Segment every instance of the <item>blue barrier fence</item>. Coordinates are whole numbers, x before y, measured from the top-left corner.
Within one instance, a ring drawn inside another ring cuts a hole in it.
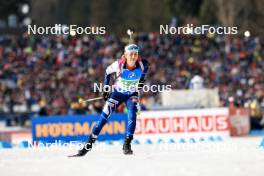
[[[86,141],[87,137],[90,133],[92,128],[96,123],[100,117],[99,115],[66,115],[64,116],[32,117],[32,133],[33,141],[52,142],[59,140],[67,142],[72,141]],[[123,138],[125,134],[127,123],[127,114],[113,114],[103,129],[98,139],[99,141],[108,140],[119,140]]]

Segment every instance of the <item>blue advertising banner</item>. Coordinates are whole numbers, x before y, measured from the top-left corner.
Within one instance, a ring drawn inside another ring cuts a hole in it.
[[[32,117],[32,129],[33,141],[54,142],[59,140],[67,142],[74,141],[86,141],[89,134],[90,134],[93,127],[99,119],[101,115],[63,115],[61,116],[50,116]],[[123,138],[125,134],[127,123],[127,114],[112,114],[108,122],[104,127],[101,132],[97,140],[118,140]]]

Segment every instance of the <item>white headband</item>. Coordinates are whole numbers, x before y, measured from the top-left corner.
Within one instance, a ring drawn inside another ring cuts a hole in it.
[[[138,52],[139,51],[139,47],[137,45],[133,44],[130,44],[126,46],[125,49],[125,53],[130,52]]]

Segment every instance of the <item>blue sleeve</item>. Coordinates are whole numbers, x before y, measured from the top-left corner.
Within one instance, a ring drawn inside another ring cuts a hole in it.
[[[112,74],[105,74],[104,81],[104,85],[109,85],[110,83],[111,78]]]
[[[145,80],[145,78],[149,68],[149,64],[147,60],[143,59],[142,61],[144,68],[143,72],[141,76],[140,80]]]

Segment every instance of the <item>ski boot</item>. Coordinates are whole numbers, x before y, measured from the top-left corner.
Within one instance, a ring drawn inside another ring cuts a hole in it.
[[[85,144],[81,150],[80,149],[76,155],[69,156],[72,157],[79,157],[83,156],[92,149],[93,142],[94,144],[96,140],[96,138],[92,137],[92,134],[89,138],[89,139]]]
[[[126,136],[125,141],[123,147],[123,153],[126,155],[132,155],[133,154],[133,150],[131,148],[131,141],[133,140],[133,136]]]

